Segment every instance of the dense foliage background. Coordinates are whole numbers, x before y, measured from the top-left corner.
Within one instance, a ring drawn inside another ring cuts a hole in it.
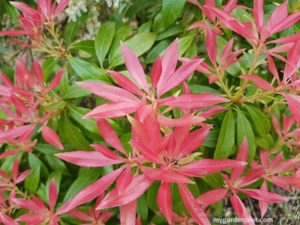
[[[192,98],[178,106],[172,102],[160,107],[161,115],[176,120],[189,113],[205,118],[205,123],[190,120],[183,122],[190,132],[202,129],[208,124],[211,130],[186,159],[185,164],[203,159],[228,159],[248,162],[248,167],[242,166],[248,174],[256,170],[266,158],[279,165],[275,173],[271,168],[264,172],[257,170],[258,177],[250,183],[249,189],[260,189],[266,181],[264,189],[286,196],[293,185],[291,196],[297,196],[296,189],[300,188],[299,162],[300,124],[299,76],[300,16],[295,16],[297,21],[285,29],[275,33],[266,42],[266,51],[257,48],[258,44],[228,26],[226,17],[218,14],[216,21],[211,21],[199,7],[184,0],[70,0],[65,10],[48,20],[56,22],[41,24],[41,37],[0,33],[0,69],[8,78],[1,74],[0,99],[0,166],[0,223],[13,225],[9,217],[21,224],[17,219],[26,214],[37,214],[36,208],[17,199],[32,200],[33,194],[46,204],[50,200],[49,193],[58,193],[56,210],[75,197],[82,190],[118,168],[114,164],[102,167],[80,162],[69,158],[61,152],[86,151],[95,152],[93,144],[101,144],[110,149],[117,149],[105,135],[115,136],[109,128],[99,133],[99,127],[106,126],[105,122],[98,122],[97,114],[88,119],[82,118],[96,107],[110,102],[90,86],[75,83],[93,81],[108,85],[123,87],[111,70],[121,72],[130,80],[134,80],[128,65],[124,65],[126,50],[120,48],[120,43],[124,44],[138,57],[150,83],[150,75],[155,61],[170,45],[178,42],[178,64],[201,58],[206,64],[193,69],[187,77],[162,96],[166,98],[189,93],[198,94],[212,94],[221,98],[212,100],[216,102],[194,108],[187,108],[183,105],[196,101]],[[168,182],[156,179],[137,200],[137,224],[166,224],[171,220],[179,224],[200,224],[190,208],[197,207],[193,201],[188,204],[182,196],[183,189],[172,183],[173,211],[180,216],[169,215],[161,206],[170,202],[157,204],[160,184]],[[92,219],[85,224],[120,224],[119,208],[104,209],[103,218],[93,211],[103,197],[101,193],[60,214],[58,223],[48,212],[36,223],[27,221],[27,224],[82,224],[84,217],[78,211],[89,212]],[[143,124],[143,111],[135,114],[138,110],[119,116],[106,116],[108,122],[115,131],[127,153],[131,156],[134,132],[143,132],[133,121],[141,119],[141,124],[150,129],[151,124]],[[227,188],[222,174],[230,175],[236,163],[212,172],[199,172],[201,176],[193,176],[194,185],[186,185],[192,196],[200,202],[202,194],[215,189]],[[20,30],[20,17],[26,15],[6,0],[0,0],[0,30]],[[266,213],[265,217],[274,219],[272,223],[300,224],[300,215],[296,215],[297,208],[286,207],[289,203],[281,203],[277,206],[271,205],[271,213]],[[212,222],[213,217],[234,217],[234,209],[239,217],[247,217],[243,209],[232,208],[229,199],[213,202],[204,210]],[[255,22],[253,1],[239,0],[230,13],[236,19],[249,27]],[[278,195],[270,195],[267,200],[260,196],[250,201],[251,194],[243,192],[240,197],[254,217],[260,218],[259,204],[285,201]],[[239,52],[230,58],[221,75],[214,73],[214,69],[224,63],[221,53],[233,37],[233,52]],[[265,23],[270,20],[270,15],[283,1],[265,0],[263,4]],[[167,136],[183,125],[170,126],[173,122],[159,121],[164,140],[171,142]],[[288,14],[300,15],[300,4],[299,0],[290,0],[288,4]],[[215,8],[223,9],[229,1],[215,0]],[[42,74],[38,82],[33,78],[24,78],[31,70],[33,74]],[[287,42],[267,43],[287,36],[295,37]],[[288,61],[293,69],[293,78],[286,78]],[[34,0],[21,1],[33,8],[38,8]],[[18,181],[17,171],[27,171]],[[195,1],[206,6],[214,1]],[[270,68],[270,56],[274,57],[274,68]],[[191,28],[196,21],[203,21],[202,25]],[[214,29],[208,38],[208,29],[203,24]],[[289,179],[274,180],[275,175]],[[299,97],[294,99],[287,97],[284,93]],[[201,133],[190,138],[191,142],[199,137]],[[115,189],[113,185],[108,187],[106,193]],[[247,151],[241,147],[246,139]],[[259,76],[242,78],[245,74]],[[181,135],[175,136],[174,144]],[[212,54],[217,55],[214,63]],[[290,203],[297,207],[299,202]],[[134,61],[128,55],[127,61]],[[214,36],[217,42],[214,49]],[[136,224],[131,222],[121,224]],[[212,68],[213,72],[206,72]]]

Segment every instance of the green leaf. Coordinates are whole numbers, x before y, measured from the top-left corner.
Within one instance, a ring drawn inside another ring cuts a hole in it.
[[[99,133],[96,122],[94,119],[82,119],[83,116],[89,112],[89,110],[81,107],[73,106],[69,106],[69,115],[78,123],[86,129],[91,132],[96,134],[100,134]]]
[[[159,41],[176,35],[182,32],[183,30],[183,28],[181,26],[175,25],[157,34],[157,36],[156,40]]]
[[[54,71],[54,67],[55,67],[58,61],[57,59],[50,57],[48,58],[47,58],[44,62],[42,66],[43,70],[43,74],[45,82],[47,80],[48,80],[50,74]]]
[[[91,55],[96,55],[95,46],[95,41],[93,40],[83,40],[72,44],[70,48],[71,49],[79,50],[89,53]]]
[[[193,35],[190,35],[186,36],[182,38],[179,39],[179,56],[181,56],[185,53],[192,43],[193,43],[194,39],[195,36]]]
[[[85,21],[88,17],[88,14],[84,14],[84,15],[78,18],[77,21],[72,21],[67,24],[64,34],[64,40],[67,45],[70,45],[79,31],[81,26]]]
[[[157,196],[158,190],[160,186],[160,183],[156,181],[155,181],[148,190],[147,193],[147,204],[150,209],[154,212],[158,211],[159,209],[157,203]]]
[[[220,131],[214,156],[215,159],[220,159],[227,158],[232,152],[234,148],[235,140],[235,126],[233,114],[230,108],[226,113],[222,123]]]
[[[102,24],[100,28],[97,33],[95,41],[95,48],[97,57],[102,68],[103,68],[103,62],[108,52],[114,38],[115,32],[115,23],[113,22],[107,22],[103,24]]]
[[[80,98],[91,94],[90,92],[82,88],[77,85],[72,85],[71,87],[70,85],[66,92],[64,96],[63,97],[64,100],[72,99],[76,98]]]
[[[147,51],[152,47],[154,43],[156,38],[156,34],[155,33],[151,33],[147,32],[145,33],[140,33],[134,36],[125,42],[125,43],[135,54],[138,57],[145,53]],[[123,60],[121,53],[120,48],[118,50],[112,58],[110,64],[110,68],[114,68],[115,67],[123,64],[124,63]]]
[[[87,150],[90,149],[89,143],[79,128],[74,125],[69,118],[69,116],[65,114],[63,117],[63,133],[62,137],[64,138],[65,143],[67,143],[69,144],[75,149]]]
[[[167,28],[168,27],[174,23],[180,16],[184,7],[185,3],[185,0],[163,0],[162,5],[162,12],[164,24]]]
[[[148,211],[147,202],[145,196],[146,195],[142,195],[138,200],[137,205],[137,211],[143,221],[147,221],[148,215]]]
[[[96,168],[80,168],[80,170],[76,179],[72,184],[68,190],[63,201],[64,202],[68,201],[69,200],[75,196],[78,192],[90,184],[96,181],[100,174],[101,174],[101,170],[100,170]]]
[[[161,53],[169,46],[170,42],[169,40],[164,40],[160,42],[151,49],[147,55],[146,60],[145,58],[145,63],[153,63],[156,59],[160,53]]]
[[[246,106],[246,108],[248,112],[251,119],[252,123],[254,127],[254,130],[258,135],[263,136],[267,135],[270,132],[271,128],[271,124],[269,119],[267,115],[258,109],[254,107],[248,106]]]
[[[25,181],[25,188],[27,192],[31,193],[35,193],[35,192],[38,188],[40,180],[40,166],[38,166],[33,169],[31,169],[31,170]]]
[[[72,68],[78,74],[82,80],[91,79],[99,80],[103,81],[108,82],[109,80],[107,76],[105,71],[93,65],[86,61],[76,58],[71,57],[70,59],[69,57],[69,61]]]
[[[248,142],[249,151],[248,160],[250,162],[252,161],[255,155],[256,150],[255,137],[250,123],[244,114],[239,108],[237,111],[237,142],[238,146],[240,146],[244,138],[246,138]]]
[[[49,154],[50,155],[45,155],[45,157],[48,163],[51,168],[51,169],[61,171],[66,174],[68,172],[67,167],[66,167],[64,162],[58,158],[54,156]]]

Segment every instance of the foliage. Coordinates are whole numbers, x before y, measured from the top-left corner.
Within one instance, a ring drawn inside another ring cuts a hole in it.
[[[88,11],[69,18],[63,13],[72,4],[67,0],[39,0],[35,1],[2,2],[1,15],[8,16],[10,22],[0,34],[7,43],[0,51],[5,52],[8,44],[21,51],[15,59],[15,71],[11,70],[8,64],[1,64],[0,81],[0,222],[5,225],[66,224],[196,224],[209,225],[214,216],[222,216],[223,203],[229,201],[237,216],[242,219],[245,225],[254,225],[253,218],[256,212],[249,211],[246,203],[247,198],[255,199],[262,217],[266,214],[270,204],[286,202],[288,198],[273,191],[275,187],[288,191],[300,188],[300,89],[300,37],[299,26],[300,14],[298,1],[277,2],[265,0],[243,1],[153,0],[123,1],[105,6],[101,18]],[[83,39],[91,19],[102,24],[93,38]]]

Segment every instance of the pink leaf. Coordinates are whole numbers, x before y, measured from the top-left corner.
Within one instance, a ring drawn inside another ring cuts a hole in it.
[[[292,14],[287,17],[283,20],[278,23],[273,29],[272,27],[271,33],[273,34],[281,31],[289,27],[290,27],[299,21],[300,17],[300,13],[299,11],[297,12]]]
[[[132,174],[131,167],[129,166],[128,165],[119,177],[116,182],[117,183],[116,187],[117,185],[118,193],[121,195],[125,191],[127,187],[131,182],[133,177]]]
[[[121,143],[119,138],[118,138],[117,134],[113,129],[109,123],[104,119],[100,119],[98,120],[97,121],[97,125],[100,133],[106,142],[116,149],[120,152],[124,154],[126,154],[126,153]]]
[[[37,80],[40,84],[41,85],[45,85],[43,84],[44,80],[43,77],[43,73],[42,68],[37,59],[35,58],[32,64],[32,67]]]
[[[121,225],[132,225],[136,224],[136,207],[137,201],[135,200],[127,204],[120,207],[120,217]]]
[[[210,205],[214,204],[220,201],[221,200],[225,199],[228,192],[228,189],[224,188],[218,188],[220,189],[215,189],[204,193],[200,195],[197,199],[198,203],[204,208],[205,208]]]
[[[115,118],[124,116],[134,112],[138,109],[139,104],[135,103],[125,102],[118,102],[116,103],[104,104],[95,108],[90,112],[83,117],[83,118],[87,119],[88,118],[102,119],[103,118]]]
[[[108,74],[109,72],[118,84],[120,86],[126,90],[134,94],[136,94],[142,96],[143,94],[143,92],[131,81],[124,75],[121,73],[110,70],[107,70]]]
[[[243,219],[243,224],[246,225],[255,225],[253,219],[243,203],[240,199],[235,193],[234,195],[230,197],[231,203],[236,213],[239,218]]]
[[[14,139],[20,136],[25,132],[32,129],[33,126],[34,128],[34,125],[26,125],[22,126],[10,129],[10,130],[0,132],[0,143],[13,140]]]
[[[43,126],[42,129],[42,135],[45,140],[45,141],[54,146],[58,149],[62,150],[64,148],[61,142],[59,137],[54,130],[47,126]]]
[[[266,213],[269,206],[269,203],[263,202],[264,201],[259,201],[259,206],[261,214],[261,218],[262,216],[263,218]],[[261,187],[262,190],[267,191],[267,184],[268,183],[264,182]]]
[[[57,200],[58,194],[58,192],[56,184],[54,179],[52,179],[50,184],[48,193],[49,197],[49,206],[50,210],[54,211],[53,210],[54,208]]]
[[[7,31],[0,31],[0,36],[21,36],[30,34],[30,32],[23,30],[9,30]]]
[[[159,80],[161,76],[162,70],[162,63],[161,58],[162,57],[158,56],[154,63],[153,62],[151,73],[151,77],[152,89],[155,90],[156,90],[156,87]]]
[[[100,167],[117,164],[123,162],[123,159],[116,160],[118,159],[113,160],[106,157],[99,152],[93,151],[71,151],[73,152],[68,152],[55,154],[57,157],[74,164],[79,166],[88,167]]]
[[[166,105],[172,107],[177,107],[185,109],[190,109],[205,108],[210,106],[216,104],[227,102],[229,101],[228,99],[221,97],[215,94],[205,93],[203,94],[187,94],[176,97],[173,96],[165,98],[160,101],[159,102],[160,105]]]
[[[127,69],[129,73],[136,82],[148,93],[149,91],[148,85],[147,83],[146,76],[141,65],[139,60],[135,55],[126,45],[122,43],[121,45],[121,49],[124,61]]]
[[[224,170],[230,169],[243,166],[247,164],[248,163],[244,162],[228,159],[221,160],[209,159],[201,159],[199,160],[186,165],[182,166],[180,170],[181,172],[190,176],[197,176],[199,177],[206,174],[209,174],[217,172]]]
[[[186,115],[178,119],[174,119],[166,117],[160,114],[158,114],[157,117],[157,119],[160,124],[160,125],[168,127],[176,127],[193,125],[197,125],[201,124],[201,123],[206,120],[203,117],[191,115],[192,114]]]
[[[124,102],[135,103],[139,102],[139,100],[136,96],[129,92],[121,88],[112,86],[110,85],[103,84],[99,82],[91,82],[87,81],[85,82],[77,82],[78,85],[99,96],[107,100],[109,100],[113,102]]]
[[[259,189],[241,189],[240,191],[249,196],[258,200],[270,203],[279,203],[287,201],[287,198],[285,198],[277,194],[263,190]]]
[[[292,94],[286,94],[284,95],[288,104],[288,106],[291,112],[292,116],[297,122],[300,126],[300,96]]]
[[[203,209],[197,202],[193,195],[185,184],[178,184],[180,194],[185,205],[187,209],[195,221],[200,225],[210,225],[209,219],[207,217]]]
[[[208,28],[206,34],[206,49],[209,57],[212,63],[215,64],[216,62],[217,46],[216,41],[216,37],[212,29]]]
[[[47,208],[42,204],[41,206],[40,202],[35,201],[31,200],[21,199],[13,198],[15,199],[12,199],[14,203],[24,209],[26,209],[36,213],[45,213],[46,210],[47,212]]]
[[[288,2],[286,1],[277,7],[276,8],[271,15],[268,21],[267,27],[271,32],[275,26],[283,22],[283,21],[288,15]]]
[[[68,6],[69,0],[61,0],[57,6],[55,10],[54,15],[56,17]]]
[[[273,88],[271,84],[263,79],[256,75],[243,75],[240,77],[246,80],[250,80],[253,81],[256,85],[258,87],[262,90],[266,90],[268,91],[273,90]]]
[[[125,191],[120,195],[118,195],[116,191],[113,191],[108,194],[97,207],[96,209],[99,210],[105,208],[110,208],[118,206],[122,206],[127,204],[137,199],[149,188],[152,183],[145,175],[136,175],[138,176],[134,176],[131,182],[127,187]]]
[[[164,215],[167,220],[169,224],[172,224],[172,213],[173,215],[172,206],[172,202],[170,184],[168,183],[162,183],[158,191],[157,198],[157,203],[161,213]]]
[[[158,60],[157,65],[158,63],[157,67],[159,68],[159,63],[161,63],[161,73],[157,84],[157,88],[158,96],[160,96],[161,91],[164,87],[166,83],[171,76],[174,72],[176,68],[178,57],[178,49],[179,51],[178,42],[178,38],[176,38],[172,43],[165,51],[162,56],[160,62]]]
[[[260,29],[264,24],[264,0],[254,0],[254,7],[253,11],[254,15],[257,28]]]
[[[163,83],[160,88],[160,90],[158,87],[157,93],[158,91],[158,96],[160,96],[175,87],[179,85],[189,77],[196,69],[203,60],[204,59],[198,60],[200,59],[194,59],[196,60],[191,60],[187,62],[182,64],[176,71],[169,76],[169,79],[164,82]]]
[[[100,179],[86,187],[82,190],[74,197],[69,201],[65,203],[58,209],[57,214],[60,215],[65,213],[84,203],[88,202],[93,199],[100,195],[111,185],[124,169],[125,168],[120,168],[100,178]]]
[[[300,40],[300,32],[296,33],[296,34],[281,38],[270,41],[269,43],[285,44],[289,43],[298,42],[296,41]]]
[[[0,222],[4,223],[2,224],[5,225],[19,225],[19,223],[18,223],[13,219],[6,215],[0,212]]]
[[[193,131],[182,141],[179,154],[179,158],[183,157],[199,148],[205,140],[211,128],[211,126],[207,125],[203,127],[194,131]]]
[[[284,71],[284,80],[286,81],[291,77],[292,77],[295,72],[299,69],[300,65],[300,54],[299,56],[300,48],[300,40],[296,42],[295,42],[292,48],[288,53],[286,65]]]
[[[52,90],[56,88],[59,84],[64,74],[64,70],[59,70],[61,71],[57,72],[50,84],[48,88],[48,90]]]

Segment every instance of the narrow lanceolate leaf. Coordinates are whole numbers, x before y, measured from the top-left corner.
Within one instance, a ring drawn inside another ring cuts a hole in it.
[[[131,182],[120,196],[117,191],[112,191],[105,197],[97,208],[97,210],[105,208],[110,208],[118,206],[122,206],[127,204],[135,200],[141,196],[150,186],[153,183],[144,175],[136,175],[138,176],[134,176]]]
[[[299,125],[300,123],[300,96],[292,94],[286,94],[285,97],[289,107],[289,111],[290,110],[293,117],[298,123]]]
[[[217,143],[216,149],[214,154],[214,158],[217,159],[227,158],[233,151],[235,142],[235,124],[233,114],[230,108],[226,113],[226,114],[221,125],[221,127]]]
[[[162,88],[159,91],[158,89],[158,94],[159,96],[167,92],[173,88],[179,85],[184,81],[190,76],[192,75],[192,74],[203,60],[201,59],[202,60],[195,59],[197,60],[191,60],[187,62],[182,64],[169,78],[164,84]]]
[[[48,142],[48,143],[53,145],[54,146],[58,149],[62,149],[64,148],[61,142],[59,137],[54,130],[47,126],[43,126],[42,129],[42,135],[46,142]]]
[[[73,152],[68,152],[56,154],[56,156],[66,161],[82,167],[99,167],[117,164],[122,162],[124,160],[120,159],[110,159],[106,157],[99,152],[93,151],[71,151]]]
[[[231,203],[234,210],[238,217],[245,220],[244,225],[255,225],[255,223],[254,223],[250,213],[248,211],[243,203],[240,199],[235,193],[234,195],[230,197]]]
[[[133,201],[127,204],[120,207],[120,217],[121,225],[129,225],[136,224],[136,200]]]
[[[162,11],[163,19],[165,27],[167,27],[174,23],[181,14],[182,11],[185,4],[185,0],[163,0],[162,3]]]
[[[243,166],[247,164],[246,162],[239,161],[227,159],[222,160],[208,159],[202,159],[195,162],[182,166],[180,170],[181,172],[190,176],[201,176],[205,174],[209,174],[217,172],[228,169],[230,169]]]
[[[177,107],[187,109],[197,109],[204,108],[217,104],[226,102],[230,101],[227,99],[214,94],[205,93],[203,94],[186,94],[176,97],[172,96],[159,101],[159,104],[164,105],[166,105],[172,107]]]
[[[106,118],[115,118],[124,116],[134,112],[138,109],[138,104],[134,103],[126,102],[117,102],[119,103],[104,104],[100,106],[97,107],[83,117],[86,118],[93,118],[97,119]]]
[[[296,41],[298,42],[295,42],[291,50],[289,51],[286,64],[284,71],[284,80],[287,81],[290,77],[294,75],[295,72],[299,69],[300,65],[300,58],[299,54],[300,50],[300,40]]]
[[[215,64],[216,62],[217,46],[216,41],[216,37],[212,29],[208,28],[207,30],[206,39],[206,49],[209,57],[212,63]]]
[[[162,183],[158,191],[157,199],[157,203],[161,213],[165,216],[169,224],[172,224],[172,213],[173,215],[172,207],[173,209],[172,203],[171,192],[170,183]]]
[[[238,146],[240,146],[244,138],[246,137],[249,147],[249,153],[248,160],[250,163],[253,159],[255,155],[256,151],[255,137],[251,124],[247,118],[244,114],[244,112],[240,110],[237,110],[237,142]]]
[[[3,142],[12,140],[20,136],[26,132],[28,132],[30,130],[34,129],[34,125],[24,125],[26,126],[22,126],[10,129],[10,130],[0,132],[0,143]]]
[[[259,189],[241,189],[241,193],[242,192],[247,195],[258,200],[263,201],[269,203],[277,203],[286,202],[288,199],[275,193],[274,193]]]
[[[224,199],[226,196],[228,192],[228,189],[224,188],[218,188],[220,189],[216,189],[203,193],[205,194],[201,194],[197,199],[197,202],[204,208],[205,208],[210,205],[214,204],[219,201]]]
[[[264,0],[255,0],[254,3],[254,7],[253,11],[254,15],[257,28],[260,29],[264,24]]]
[[[254,82],[256,86],[262,90],[264,90],[268,91],[273,90],[273,88],[271,84],[265,80],[256,75],[243,75],[240,77],[246,80],[250,80]]]
[[[48,196],[49,194],[49,207],[52,211],[54,208],[57,200],[58,194],[58,192],[57,187],[55,183],[55,180],[53,179],[50,184],[49,191]]]
[[[50,90],[52,90],[56,88],[59,84],[64,74],[64,70],[59,70],[61,71],[57,72],[50,84],[48,88]]]
[[[124,149],[121,143],[119,138],[118,138],[117,134],[113,129],[109,123],[104,119],[101,119],[97,120],[97,125],[100,133],[106,142],[119,151],[125,154],[126,154]]]
[[[113,40],[115,32],[115,23],[113,22],[107,22],[103,24],[102,24],[100,28],[97,33],[95,41],[95,48],[97,57],[102,68],[103,66],[103,62],[108,52]]]
[[[104,84],[99,82],[77,82],[78,85],[95,94],[107,100],[109,100],[113,102],[139,102],[139,99],[135,96],[129,92],[121,88],[109,85]]]
[[[207,217],[203,209],[194,197],[190,190],[188,188],[185,184],[178,184],[180,194],[185,205],[185,206],[195,221],[200,225],[210,225],[209,219]]]
[[[114,171],[102,177],[98,180],[85,188],[82,190],[74,197],[69,201],[64,204],[58,209],[57,213],[58,215],[66,213],[80,205],[86,203],[102,194],[115,180],[120,174],[123,170],[123,168]]]
[[[199,116],[190,115],[186,115],[178,119],[174,119],[166,117],[160,114],[157,117],[157,121],[158,121],[160,125],[167,127],[180,127],[193,125],[197,125],[201,124],[201,123],[206,120],[203,117]]]
[[[192,132],[185,138],[181,144],[181,146],[179,156],[182,157],[183,157],[192,152],[201,146],[201,145],[205,140],[211,128],[212,127],[208,125]]]
[[[146,76],[144,72],[139,60],[135,54],[124,44],[122,44],[121,47],[123,57],[126,67],[128,71],[131,76],[141,88],[142,87],[148,94],[149,90],[147,82],[146,77]]]
[[[4,223],[2,224],[5,225],[19,225],[19,223],[18,223],[13,219],[3,213],[0,212],[0,222]]]

